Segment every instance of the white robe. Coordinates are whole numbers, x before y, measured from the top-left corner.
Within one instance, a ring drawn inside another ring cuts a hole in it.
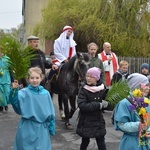
[[[66,39],[66,37],[68,30],[67,30],[62,33],[61,34],[59,37],[59,38],[56,39],[54,43],[54,52],[55,56],[58,61],[59,62],[61,63],[62,62],[69,57],[70,46],[71,48],[72,46],[72,52],[71,59],[75,54],[76,56],[76,47],[75,49],[76,44],[74,40],[73,39],[73,35],[74,35],[72,31],[72,33],[69,38],[70,39]]]
[[[103,61],[101,53],[97,55],[99,56],[98,57],[102,60],[104,69],[104,72],[106,72],[106,71],[110,73],[110,80],[111,80],[114,73],[115,73],[113,65],[114,65],[112,61],[111,60],[109,64],[108,61],[108,60]],[[115,53],[111,52],[111,54],[112,58],[114,55],[117,65],[117,71],[119,69],[118,60],[118,59]],[[109,56],[110,58],[110,55],[106,55],[105,51],[103,51],[105,56],[108,58]],[[107,86],[107,88],[110,88],[110,86]],[[112,55],[113,53],[113,56]]]

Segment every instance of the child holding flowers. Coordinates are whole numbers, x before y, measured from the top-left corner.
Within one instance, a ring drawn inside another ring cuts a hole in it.
[[[51,148],[50,135],[54,135],[55,133],[55,115],[54,108],[51,97],[48,91],[43,88],[43,87],[39,85],[43,78],[42,77],[42,70],[38,67],[33,67],[29,69],[28,74],[29,85],[26,87],[20,90],[18,88],[18,83],[16,80],[12,85],[12,89],[10,92],[10,101],[14,109],[17,114],[21,115],[21,118],[18,127],[14,144],[14,150],[36,150],[34,149],[43,150],[51,150]]]
[[[124,133],[121,140],[119,147],[119,150],[149,150],[150,148],[150,128],[148,122],[148,113],[150,113],[150,100],[145,97],[147,92],[148,89],[149,91],[149,82],[147,77],[141,74],[137,73],[132,73],[134,74],[129,75],[127,79],[127,82],[130,88],[130,94],[128,98],[125,98],[119,102],[116,106],[114,116],[114,126],[116,130],[120,130]]]

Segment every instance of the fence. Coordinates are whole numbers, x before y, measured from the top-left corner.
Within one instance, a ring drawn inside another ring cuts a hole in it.
[[[132,73],[139,72],[140,74],[140,67],[142,63],[148,63],[150,66],[150,58],[146,58],[136,57],[138,58],[132,57],[118,57],[118,62],[121,62],[119,61],[124,60],[128,62],[129,64],[129,73],[131,74]]]

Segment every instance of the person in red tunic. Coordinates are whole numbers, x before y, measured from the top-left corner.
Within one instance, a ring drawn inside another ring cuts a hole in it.
[[[102,52],[99,54],[99,58],[102,60],[104,68],[105,76],[106,84],[106,88],[109,89],[111,85],[111,80],[114,73],[119,69],[118,60],[118,59],[115,53],[111,51],[111,44],[107,42],[106,41],[103,45],[103,52]]]

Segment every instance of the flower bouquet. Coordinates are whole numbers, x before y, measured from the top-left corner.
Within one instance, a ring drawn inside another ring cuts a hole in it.
[[[141,86],[141,89],[135,89],[131,94],[130,92],[130,97],[129,95],[128,99],[131,104],[129,106],[130,110],[135,111],[136,111],[136,112],[140,119],[139,134],[140,142],[144,140],[146,134],[147,124],[148,126],[148,116],[149,116],[146,109],[150,103],[150,100],[149,99],[145,97],[147,93],[148,90],[149,92],[149,88],[146,86]],[[146,127],[146,128],[143,128],[142,126]]]
[[[147,113],[147,111],[146,107],[148,107],[150,103],[150,100],[147,98],[146,97],[149,92],[149,88],[148,86],[140,85],[140,88],[138,89],[136,89],[132,92],[130,92],[130,89],[128,85],[126,80],[122,81],[120,81],[113,84],[111,88],[108,92],[106,96],[105,100],[109,102],[109,104],[115,107],[115,105],[123,99],[126,98],[131,104],[130,103],[129,108],[131,111],[135,111],[137,115],[138,115],[140,119],[139,134],[139,143],[140,145],[144,143],[145,143],[145,137],[147,133],[146,132],[147,126],[150,125],[150,114]],[[112,114],[112,118],[113,120],[113,116]],[[146,127],[145,129],[143,128]]]

